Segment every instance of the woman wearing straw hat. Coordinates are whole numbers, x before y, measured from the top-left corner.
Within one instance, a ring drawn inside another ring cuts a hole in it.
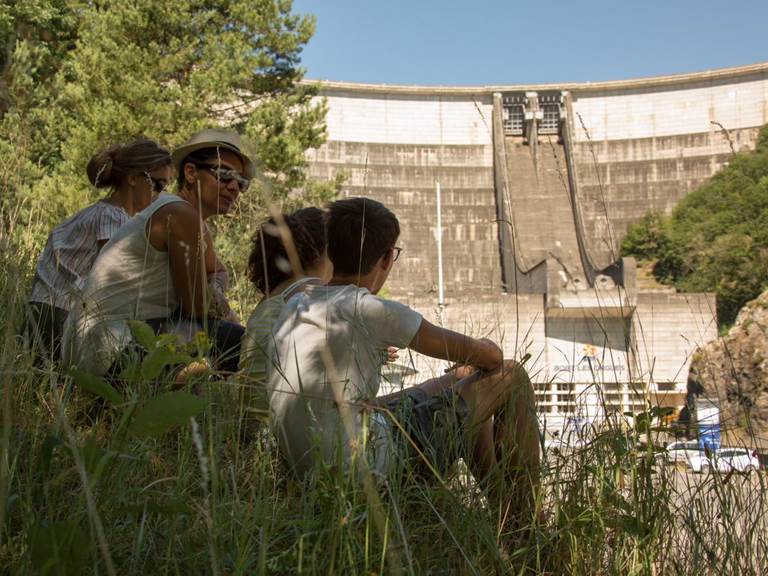
[[[214,364],[219,369],[233,372],[237,370],[243,326],[212,316],[209,284],[225,288],[227,273],[214,252],[210,235],[205,223],[209,218],[228,213],[255,174],[254,164],[243,151],[239,136],[232,132],[215,129],[198,132],[171,154],[178,174],[178,196],[162,195],[125,225],[104,248],[89,276],[84,293],[83,305],[68,319],[63,346],[64,363],[101,376],[119,368],[120,353],[131,345],[132,337],[126,321],[132,319],[145,321],[158,332],[176,332],[190,338],[199,330],[206,330],[212,342]]]
[[[80,292],[101,248],[131,217],[148,206],[153,198],[170,183],[172,172],[170,153],[152,140],[138,139],[127,143],[113,145],[100,151],[92,157],[86,168],[88,179],[95,188],[109,190],[109,195],[72,216],[54,228],[38,260],[29,303],[28,330],[34,349],[45,352],[52,358],[57,358],[64,322]]]

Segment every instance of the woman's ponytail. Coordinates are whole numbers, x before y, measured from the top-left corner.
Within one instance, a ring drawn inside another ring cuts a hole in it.
[[[122,145],[113,145],[95,154],[90,160],[86,168],[86,173],[91,184],[97,188],[115,187],[120,185],[126,176],[151,170],[171,164],[171,158],[170,153],[155,142],[148,139],[139,139]]]

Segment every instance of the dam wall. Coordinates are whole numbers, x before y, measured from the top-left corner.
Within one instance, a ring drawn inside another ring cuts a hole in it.
[[[327,144],[308,154],[310,175],[324,180],[341,171],[348,176],[344,195],[367,195],[387,203],[403,221],[404,265],[394,271],[389,287],[393,294],[420,294],[436,288],[435,183],[441,184],[443,204],[443,242],[446,294],[497,290],[503,281],[500,258],[488,256],[493,244],[500,242],[499,218],[494,161],[494,93],[509,101],[538,94],[542,101],[557,94],[563,100],[561,122],[566,125],[569,153],[565,163],[571,172],[571,190],[575,224],[580,231],[582,256],[598,271],[618,261],[618,244],[629,226],[651,209],[668,213],[684,197],[725,165],[733,153],[754,147],[759,128],[768,121],[768,63],[665,77],[599,83],[457,87],[433,87],[321,83],[321,96],[327,100]],[[547,246],[515,246],[521,253],[573,252],[571,237],[553,241]],[[538,135],[540,158],[563,143],[564,130]],[[563,203],[543,199],[534,210],[562,211]],[[509,181],[515,183],[526,174],[508,174]],[[505,132],[512,117],[505,116],[504,127]],[[536,227],[535,219],[520,226]],[[520,145],[507,141],[511,150]],[[553,172],[551,166],[539,175]]]
[[[454,295],[498,292],[501,283],[494,185],[493,151],[490,127],[492,102],[490,97],[454,96],[375,95],[353,91],[336,90],[324,94],[328,103],[328,142],[318,150],[309,152],[309,173],[312,178],[329,179],[341,171],[347,176],[343,196],[367,196],[384,203],[400,218],[402,231],[399,243],[404,249],[387,285],[391,293],[400,297],[436,293],[438,288],[436,184],[440,183],[443,230],[443,259],[445,292]]]
[[[323,180],[345,174],[342,196],[366,196],[383,202],[400,218],[402,251],[383,293],[411,305],[431,321],[459,331],[500,341],[507,357],[526,360],[547,426],[561,426],[571,418],[599,418],[608,411],[644,410],[650,402],[678,407],[683,403],[689,362],[696,348],[717,336],[715,302],[712,294],[681,294],[647,283],[638,285],[634,260],[618,257],[618,246],[627,228],[650,210],[669,213],[679,201],[726,165],[734,153],[754,147],[759,129],[768,121],[768,63],[700,73],[614,82],[530,86],[432,87],[322,83],[320,93],[327,103],[327,144],[308,153],[310,177]],[[443,373],[446,364],[408,353],[409,384]],[[444,301],[438,302],[437,185],[441,199]]]
[[[703,184],[728,162],[733,153],[754,147],[759,128],[768,122],[768,68],[761,66],[708,74],[686,76],[661,82],[637,81],[613,88],[575,88],[571,90],[571,118],[574,168],[577,175],[579,200],[585,219],[589,251],[594,261],[605,266],[615,257],[616,244],[624,235],[628,227],[650,210],[668,214],[683,197]]]

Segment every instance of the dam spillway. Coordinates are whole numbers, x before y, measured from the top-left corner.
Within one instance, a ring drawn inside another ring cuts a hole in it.
[[[618,244],[629,226],[650,210],[670,213],[676,203],[726,165],[734,152],[754,147],[759,128],[768,121],[768,63],[707,72],[614,82],[530,86],[432,87],[320,83],[320,93],[327,103],[328,143],[308,155],[310,176],[321,180],[345,173],[344,195],[365,195],[386,203],[401,219],[403,253],[388,282],[387,291],[434,320],[438,293],[436,183],[441,186],[442,242],[445,302],[442,319],[450,327],[502,340],[507,356],[532,355],[528,367],[537,382],[541,412],[554,419],[597,412],[596,404],[631,410],[647,401],[680,406],[690,357],[696,346],[717,336],[712,294],[678,294],[658,287],[638,290],[633,260],[618,258]],[[417,359],[423,377],[429,364]],[[597,384],[602,388],[598,398],[590,392]]]
[[[547,276],[552,274],[554,269],[566,287],[573,291],[589,288],[589,277],[583,265],[576,224],[575,209],[569,177],[567,148],[567,126],[563,124],[562,95],[548,95],[544,109],[540,110],[538,93],[494,96],[493,118],[494,122],[495,185],[499,215],[498,223],[504,289],[509,292],[547,293]]]
[[[521,271],[530,272],[550,256],[561,262],[568,275],[577,282],[585,282],[585,277],[580,258],[580,252],[573,217],[562,145],[551,141],[537,148],[529,146],[513,138],[505,138],[505,147],[508,202],[510,209],[509,219],[503,223],[516,231],[518,246],[516,251]]]

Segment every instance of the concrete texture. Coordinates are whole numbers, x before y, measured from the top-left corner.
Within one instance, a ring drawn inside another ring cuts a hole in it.
[[[542,411],[562,420],[569,414],[593,416],[599,408],[632,409],[650,399],[679,403],[694,347],[716,336],[714,298],[710,295],[665,293],[644,279],[639,293],[634,262],[618,259],[618,245],[629,224],[637,221],[649,210],[670,211],[678,201],[728,163],[733,152],[753,147],[759,127],[768,121],[768,67],[767,63],[710,72],[616,82],[533,86],[431,87],[324,83],[320,90],[328,105],[328,143],[308,155],[312,177],[325,180],[342,171],[348,176],[343,195],[366,195],[384,202],[401,218],[403,254],[388,283],[389,293],[437,320],[436,183],[441,183],[446,306],[442,318],[446,326],[486,336],[488,329],[502,335],[506,353],[518,358],[530,352]],[[520,103],[524,127],[513,134],[503,124],[511,102]],[[413,359],[425,378],[435,365],[423,359]]]
[[[718,418],[724,434],[737,441],[751,444],[757,439],[759,448],[765,452],[768,447],[768,356],[768,292],[763,292],[759,297],[746,304],[739,313],[734,325],[727,334],[700,347],[694,354],[689,373],[686,391],[690,402],[703,398],[713,399],[719,410]]]
[[[443,250],[445,289],[448,294],[477,293],[495,293],[501,284],[491,146],[469,145],[416,145],[340,142],[330,141],[318,151],[310,152],[310,176],[321,179],[329,178],[341,170],[348,176],[343,194],[347,196],[368,196],[383,202],[400,218],[402,234],[399,244],[404,250],[388,282],[388,289],[398,297],[423,295],[437,292],[436,197],[436,184],[440,182],[443,226]]]
[[[685,294],[652,292],[648,293],[639,292],[637,306],[632,318],[634,345],[636,352],[639,379],[648,382],[677,382],[676,390],[683,392],[693,352],[699,347],[717,337],[717,326],[715,316],[715,299],[713,294]]]
[[[562,145],[550,137],[536,148],[526,145],[517,138],[505,138],[509,203],[511,207],[511,222],[516,229],[519,244],[518,259],[521,268],[526,272],[549,257],[554,257],[573,280],[586,286],[585,274],[582,270],[580,252],[571,206],[565,157]]]

